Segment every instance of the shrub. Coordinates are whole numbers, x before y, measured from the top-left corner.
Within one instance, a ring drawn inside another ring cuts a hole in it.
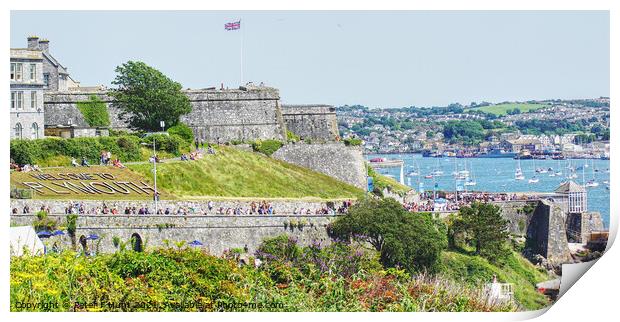
[[[180,148],[187,144],[180,136],[176,135],[155,134],[145,137],[143,140],[144,143],[148,143],[151,147],[155,140],[155,150],[165,151],[172,154],[177,155],[180,153]]]
[[[362,144],[362,140],[358,138],[348,138],[344,139],[345,146],[361,146]]]
[[[258,140],[251,144],[254,151],[262,153],[268,156],[270,156],[281,147],[282,147],[283,143],[281,141],[268,139],[269,140]]]
[[[169,136],[177,135],[190,144],[194,141],[194,135],[192,129],[187,126],[186,124],[180,123],[168,129],[167,132],[171,135]]]
[[[38,157],[39,159],[38,151],[33,140],[16,139],[11,141],[10,146],[10,152],[11,158],[15,163],[22,164],[33,164]]]
[[[290,142],[297,142],[301,140],[299,135],[294,134],[292,131],[288,131],[287,129],[287,141]]]

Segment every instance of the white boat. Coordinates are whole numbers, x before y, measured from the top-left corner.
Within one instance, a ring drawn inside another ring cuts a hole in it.
[[[431,175],[436,176],[440,176],[444,174],[444,172],[440,170],[433,170],[435,171],[431,172]]]
[[[473,169],[470,161],[470,168],[471,172],[467,171],[468,170],[463,170],[463,172],[467,173],[468,177],[468,178],[464,184],[466,186],[474,186],[477,184],[474,177],[473,173]],[[467,169],[467,160],[465,164],[465,165]]]
[[[548,172],[548,170],[544,168],[537,168],[535,171],[535,172],[543,174]]]
[[[549,175],[549,177],[554,177],[557,175],[553,172],[550,172]]]
[[[588,181],[585,185],[585,187],[598,187],[599,185],[599,183],[593,180]]]
[[[419,176],[419,173],[416,171],[412,171],[408,173],[408,176]]]
[[[530,183],[538,183],[539,181],[540,180],[536,177],[533,177],[529,179],[528,182],[528,183],[532,184]]]
[[[603,180],[603,184],[609,185],[609,181],[605,180],[604,182]]]
[[[471,180],[467,180],[464,184],[466,186],[475,186],[477,184],[476,181],[474,181],[470,179]]]
[[[524,180],[525,178],[521,169],[520,160],[521,159],[517,159],[518,163],[518,165],[515,171],[515,180]]]

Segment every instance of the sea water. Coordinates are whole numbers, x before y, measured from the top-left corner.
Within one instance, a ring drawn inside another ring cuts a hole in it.
[[[436,184],[435,190],[452,191],[456,189],[453,172],[465,170],[470,171],[470,177],[476,182],[476,186],[464,186],[462,182],[458,185],[465,191],[510,192],[552,192],[565,180],[570,171],[567,167],[573,167],[578,178],[570,179],[581,185],[590,180],[594,180],[600,184],[596,187],[588,187],[588,210],[600,212],[605,226],[609,228],[610,208],[610,195],[603,181],[609,182],[610,178],[609,170],[610,166],[610,160],[588,160],[584,159],[562,160],[519,160],[525,180],[515,180],[515,171],[518,165],[518,161],[511,158],[440,158],[424,157],[420,154],[372,154],[366,156],[367,160],[378,157],[404,160],[404,183],[417,190],[421,182],[425,191],[432,191]],[[390,175],[399,181],[400,168],[377,169],[379,173]],[[436,170],[443,170],[443,175],[435,176],[430,180],[423,177]],[[546,173],[536,173],[535,168],[554,169]],[[540,180],[536,183],[528,183],[528,180],[534,176]],[[418,172],[419,166],[419,176],[407,176],[413,171]],[[562,175],[554,176],[549,175],[561,170]]]

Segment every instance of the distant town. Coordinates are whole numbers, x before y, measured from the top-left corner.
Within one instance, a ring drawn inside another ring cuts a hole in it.
[[[608,96],[592,99],[528,101],[527,102],[477,103],[473,102],[466,106],[457,103],[442,107],[418,107],[384,108],[373,109],[359,105],[336,107],[339,130],[344,138],[356,137],[362,139],[365,153],[423,153],[427,156],[485,157],[542,158],[609,158],[609,134],[610,104]]]

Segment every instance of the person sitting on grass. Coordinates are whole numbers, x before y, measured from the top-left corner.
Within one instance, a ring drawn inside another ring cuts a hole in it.
[[[125,167],[117,157],[113,162],[113,166],[119,168],[125,168]]]
[[[186,154],[182,154],[181,157],[181,161],[188,161],[188,158]]]
[[[74,157],[73,159],[72,157],[71,163],[73,167],[78,167],[79,165]]]
[[[90,166],[87,161],[86,157],[82,157],[81,166],[83,166],[90,167]]]

